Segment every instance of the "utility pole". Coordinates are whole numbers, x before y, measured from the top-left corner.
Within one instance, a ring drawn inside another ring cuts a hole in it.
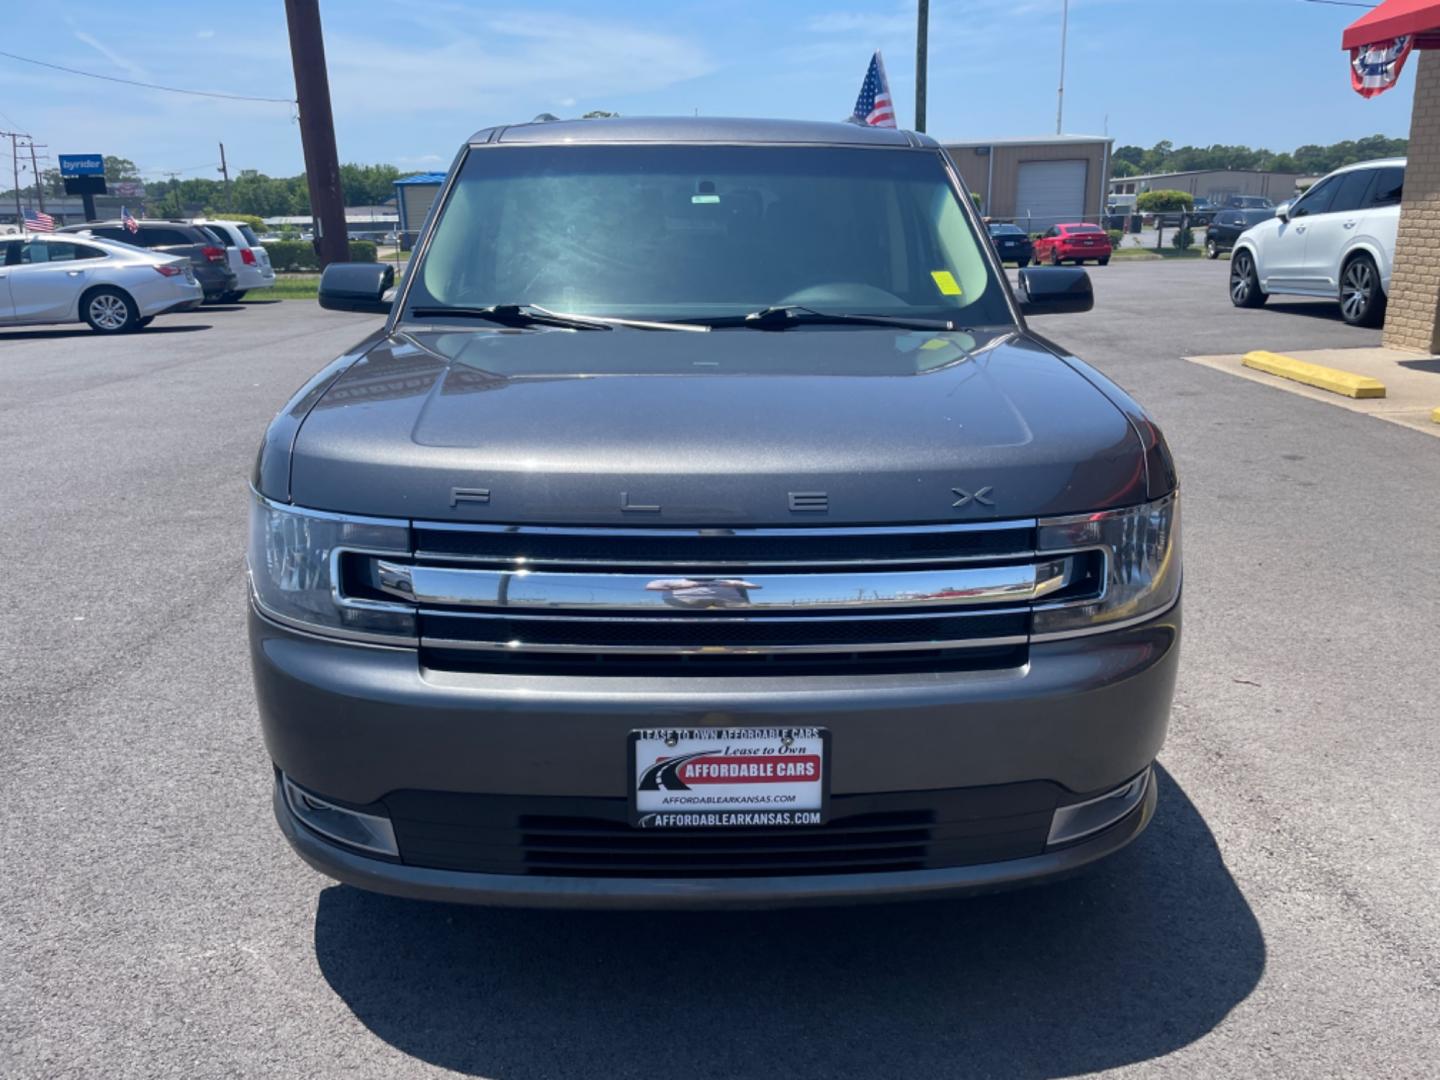
[[[9,137],[12,144],[12,164],[15,206],[15,217],[17,226],[23,226],[23,213],[21,203],[18,167],[18,140],[22,138],[29,140],[32,136],[22,133],[0,131],[0,137]]]
[[[226,158],[224,144],[220,141],[219,146],[221,161],[218,171],[222,174],[223,178],[225,195],[225,208],[228,213],[232,210],[230,180]]]
[[[928,66],[928,24],[929,0],[918,0],[916,60],[916,109],[915,130],[922,133],[926,131],[927,70]]]
[[[1060,54],[1059,83],[1057,95],[1057,112],[1056,135],[1062,134],[1063,118],[1063,104],[1066,56],[1066,48],[1068,33],[1068,0],[1063,0],[1062,9],[1061,43]]]
[[[43,186],[35,152],[37,148],[32,139],[29,144],[30,154],[32,162],[32,170],[35,177],[37,201],[39,211],[43,213],[45,209]],[[43,143],[39,148],[49,148]]]
[[[286,0],[285,4],[291,48],[302,141],[312,216],[315,222],[315,247],[322,266],[348,260],[348,240],[331,105],[318,0]]]

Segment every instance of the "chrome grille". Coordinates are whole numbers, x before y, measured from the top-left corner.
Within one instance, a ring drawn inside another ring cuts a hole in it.
[[[1084,595],[1099,579],[1096,553],[1036,554],[1034,520],[905,527],[716,529],[546,527],[415,523],[413,559],[355,553],[345,575],[348,589],[364,599],[416,606],[421,647],[428,666],[500,671],[652,674],[682,669],[720,674],[1009,666],[1023,662],[1029,636],[1031,604]]]

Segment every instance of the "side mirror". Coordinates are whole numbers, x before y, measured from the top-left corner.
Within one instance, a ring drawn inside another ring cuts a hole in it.
[[[1028,316],[1033,315],[1087,312],[1093,308],[1093,290],[1088,274],[1082,267],[1041,267],[1037,268],[1024,268],[1019,271],[1019,299],[1022,313]]]
[[[392,303],[384,298],[384,293],[394,285],[394,270],[391,265],[380,263],[333,263],[325,268],[319,285],[318,300],[321,307],[332,310],[379,314],[389,314]]]
[[[1283,222],[1289,221],[1289,213],[1292,204],[1289,200],[1277,206],[1274,212],[1276,217]]]

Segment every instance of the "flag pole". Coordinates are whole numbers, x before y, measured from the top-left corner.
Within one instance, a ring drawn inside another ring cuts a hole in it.
[[[915,130],[922,133],[926,131],[927,68],[928,64],[928,22],[929,4],[928,0],[918,0],[916,60],[916,109]]]
[[[1063,118],[1063,104],[1066,58],[1066,46],[1068,34],[1068,0],[1062,0],[1062,17],[1059,74],[1059,83],[1057,95],[1057,112],[1056,135],[1062,134]]]

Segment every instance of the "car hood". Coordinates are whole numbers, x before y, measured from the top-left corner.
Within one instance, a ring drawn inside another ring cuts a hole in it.
[[[358,514],[444,520],[661,525],[880,523],[1013,518],[1082,511],[1144,500],[1146,483],[1141,443],[1126,416],[1077,369],[1024,333],[935,333],[852,327],[710,333],[486,328],[381,335],[321,391],[311,391],[289,461],[290,496],[297,505]]]

